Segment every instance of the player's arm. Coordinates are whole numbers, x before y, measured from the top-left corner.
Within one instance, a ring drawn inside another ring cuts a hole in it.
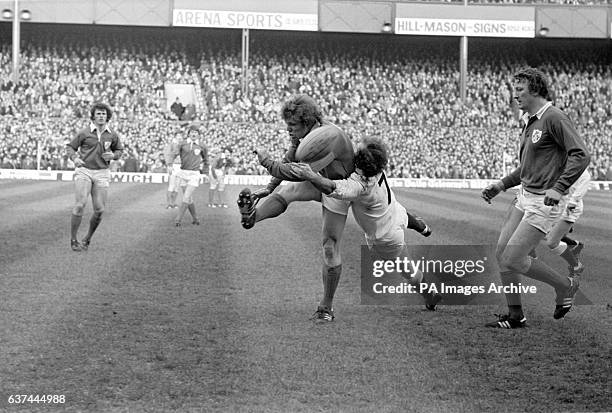
[[[118,136],[115,135],[111,144],[111,150],[113,154],[113,158],[112,159],[116,160],[120,159],[123,152],[124,148]]]
[[[584,142],[575,129],[571,121],[565,116],[558,122],[552,125],[553,137],[565,148],[568,155],[564,170],[552,189],[561,194],[566,194],[568,190],[580,177],[587,168],[590,162],[591,157],[587,150]]]
[[[294,169],[294,173],[299,176],[304,180],[311,182],[316,188],[324,194],[329,195],[332,197],[345,200],[354,200],[358,198],[365,188],[363,184],[350,177],[346,179],[338,180],[331,180],[315,172],[310,165],[303,163],[291,163],[290,166]]]
[[[263,149],[257,149],[254,151],[257,155],[260,163],[270,174],[271,176],[280,180],[295,181],[304,181],[296,175],[289,163],[295,161],[294,155],[297,145],[292,142],[292,145],[281,161],[275,160],[272,159],[267,151]]]
[[[78,151],[84,136],[79,132],[66,146],[66,151],[68,156],[74,163],[76,168],[84,165],[84,160],[80,158],[80,155]]]
[[[516,169],[506,176],[500,180],[489,185],[481,191],[481,196],[484,200],[490,204],[492,199],[496,196],[501,192],[520,184],[520,168],[516,168]]]
[[[254,192],[253,195],[258,198],[262,198],[265,197],[274,191],[281,183],[284,179],[281,177],[276,176],[272,173],[268,167],[264,166],[272,176],[272,177],[266,188],[264,188]],[[285,154],[282,161],[275,165],[278,165],[295,161],[295,153],[299,144],[299,140],[292,140],[290,148],[288,150]],[[254,151],[260,158],[260,153],[262,153],[261,157],[265,158],[262,150],[258,149]],[[270,169],[274,167],[274,165],[270,165]],[[278,174],[280,175],[280,171]]]

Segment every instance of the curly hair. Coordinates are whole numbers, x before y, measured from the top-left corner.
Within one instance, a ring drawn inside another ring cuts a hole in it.
[[[310,96],[303,94],[292,95],[287,101],[285,101],[281,109],[281,113],[283,120],[287,121],[290,119],[296,120],[307,126],[311,127],[318,123],[322,123],[322,118],[323,118],[321,110],[316,102]]]
[[[546,75],[541,71],[537,69],[531,67],[527,67],[520,70],[515,74],[513,78],[518,81],[525,80],[527,81],[528,89],[529,93],[534,93],[548,100],[551,100],[551,94],[549,90],[548,81]]]
[[[94,121],[94,115],[96,110],[105,110],[107,115],[107,117],[106,121],[108,122],[112,117],[113,113],[111,109],[107,104],[98,102],[94,103],[90,110],[90,119]]]
[[[355,166],[363,172],[363,176],[368,177],[374,176],[384,171],[388,163],[388,150],[386,145],[382,139],[377,137],[366,137],[361,142],[355,156]]]

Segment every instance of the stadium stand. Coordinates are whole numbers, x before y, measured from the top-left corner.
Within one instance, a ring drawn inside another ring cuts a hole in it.
[[[556,104],[564,109],[576,123],[594,156],[590,171],[595,179],[610,180],[612,141],[612,69],[611,49],[607,40],[503,39],[470,39],[466,103],[459,102],[458,39],[311,33],[279,33],[260,31],[252,32],[248,93],[244,94],[241,87],[240,32],[225,30],[198,30],[179,28],[139,28],[24,24],[20,83],[14,85],[11,79],[10,25],[0,24],[0,159],[3,167],[32,168],[40,152],[41,169],[73,169],[64,151],[65,142],[86,122],[88,106],[95,100],[109,101],[117,116],[111,123],[119,131],[129,152],[138,158],[140,171],[162,170],[162,147],[183,126],[165,106],[164,83],[192,83],[201,88],[200,122],[203,138],[213,153],[226,145],[233,148],[237,173],[262,174],[250,150],[263,146],[280,158],[288,141],[278,114],[281,102],[292,93],[308,93],[321,103],[324,112],[357,140],[366,135],[382,135],[391,145],[390,176],[398,177],[489,178],[502,175],[502,169],[517,164],[518,114],[511,98],[510,76],[519,67],[527,64],[542,67],[553,79]],[[122,162],[117,162],[111,167],[121,171]]]

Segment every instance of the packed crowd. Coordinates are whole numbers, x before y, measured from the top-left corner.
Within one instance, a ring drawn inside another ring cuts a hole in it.
[[[517,163],[518,113],[512,101],[510,82],[512,73],[523,64],[538,65],[552,77],[556,104],[570,114],[594,155],[591,168],[594,178],[612,180],[610,157],[612,150],[612,76],[611,53],[608,42],[473,39],[470,48],[465,101],[461,103],[458,66],[458,43],[453,39],[427,39],[411,37],[306,33],[252,33],[248,91],[243,90],[239,32],[211,30],[194,38],[188,30],[164,29],[77,28],[32,29],[24,34],[20,83],[12,84],[10,34],[0,32],[0,168],[25,168],[66,169],[74,168],[63,149],[76,130],[87,125],[88,108],[96,99],[110,103],[116,114],[110,124],[118,130],[126,145],[125,158],[112,166],[115,170],[163,171],[166,165],[161,152],[170,139],[188,127],[197,128],[214,156],[223,148],[231,148],[235,163],[234,173],[262,174],[251,151],[255,147],[263,147],[280,157],[289,143],[278,113],[282,102],[292,93],[308,93],[320,103],[326,117],[347,130],[356,141],[367,135],[382,135],[392,147],[389,175],[406,177],[479,178],[497,177]],[[195,84],[199,99],[197,118],[192,122],[179,122],[168,107],[164,93],[164,83]]]

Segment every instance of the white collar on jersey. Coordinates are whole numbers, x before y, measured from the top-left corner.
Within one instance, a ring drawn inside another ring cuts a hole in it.
[[[545,105],[540,108],[533,116],[536,116],[539,120],[543,116],[544,112],[550,107],[552,106],[552,102],[548,101]],[[522,121],[526,124],[528,123],[529,118],[533,117],[527,112],[524,112],[521,117]]]
[[[93,132],[98,129],[97,128],[96,126],[92,121],[90,124],[90,131]],[[108,125],[109,124],[107,124],[102,132],[107,131],[110,133],[112,133]]]

